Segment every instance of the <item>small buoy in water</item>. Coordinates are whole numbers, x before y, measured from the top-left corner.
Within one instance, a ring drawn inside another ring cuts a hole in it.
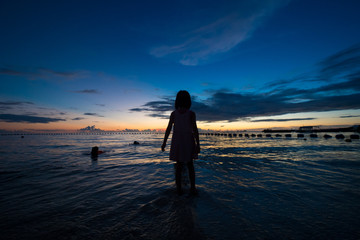
[[[332,138],[332,136],[327,134],[326,133],[323,137],[326,139]]]
[[[352,140],[351,139],[347,139],[344,141],[348,142],[352,142]]]
[[[139,145],[140,143],[138,141],[134,141],[133,145],[134,144],[135,145]]]
[[[21,136],[21,138],[24,138],[24,136]]]
[[[337,134],[336,137],[336,139],[343,139],[346,137],[342,134]]]
[[[350,134],[350,139],[359,139],[360,138],[359,135],[353,134],[351,136]]]

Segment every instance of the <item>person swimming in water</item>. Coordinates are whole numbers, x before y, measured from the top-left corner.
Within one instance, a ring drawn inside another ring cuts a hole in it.
[[[104,153],[104,151],[99,151],[99,148],[97,146],[93,146],[95,147],[92,147],[91,155],[92,157],[96,157],[100,154]]]

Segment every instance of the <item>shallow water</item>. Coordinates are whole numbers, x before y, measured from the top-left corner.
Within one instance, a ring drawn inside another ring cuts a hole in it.
[[[342,140],[321,138],[304,140],[293,138],[256,138],[208,136],[201,136],[201,153],[195,163],[198,196],[176,195],[174,180],[174,163],[168,160],[168,151],[161,153],[162,135],[75,135],[43,136],[29,135],[22,139],[18,136],[0,136],[0,239],[360,239],[360,143],[357,139],[349,143]],[[96,145],[106,152],[93,161],[90,156],[91,147]],[[140,145],[131,145],[134,140],[139,141]],[[184,181],[185,189],[189,188],[188,181]]]

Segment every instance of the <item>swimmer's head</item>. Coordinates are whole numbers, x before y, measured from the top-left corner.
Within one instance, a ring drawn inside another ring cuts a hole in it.
[[[98,149],[100,149],[96,146],[95,146],[93,147],[92,148],[91,155],[98,155]]]

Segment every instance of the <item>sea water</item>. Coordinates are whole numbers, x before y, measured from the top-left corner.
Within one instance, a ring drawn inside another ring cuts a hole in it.
[[[157,134],[117,134],[113,135],[52,135],[0,136],[0,239],[360,239],[360,140],[349,141],[319,138],[306,140],[294,138],[254,138],[214,136],[200,136],[201,152],[195,165],[198,196],[188,195],[188,184],[185,180],[185,194],[177,197],[174,181],[174,163],[168,160],[170,141],[164,153],[160,148],[164,136]],[[97,159],[91,158],[90,151],[94,145],[104,152]],[[137,140],[140,145],[132,145]]]

